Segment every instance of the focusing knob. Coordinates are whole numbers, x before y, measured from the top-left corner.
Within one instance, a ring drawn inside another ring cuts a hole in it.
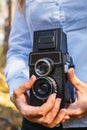
[[[53,78],[49,77],[41,77],[39,78],[35,81],[35,82],[33,86],[32,91],[35,97],[39,99],[44,100],[48,98],[50,94],[55,93],[57,93],[57,84]]]

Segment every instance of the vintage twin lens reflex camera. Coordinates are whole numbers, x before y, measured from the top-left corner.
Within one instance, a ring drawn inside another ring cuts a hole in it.
[[[31,90],[30,91],[30,96],[29,103],[34,106],[39,106],[43,104],[46,101],[50,94],[55,93],[58,95],[56,96],[62,99],[61,106],[61,108],[68,106],[72,101],[71,93],[69,88],[67,85],[67,72],[69,67],[72,66],[71,59],[71,58],[68,53],[67,48],[67,39],[66,35],[61,28],[58,29],[46,30],[39,31],[35,31],[34,33],[33,42],[33,51],[30,53],[29,58],[30,76],[32,76],[34,74],[37,78]]]

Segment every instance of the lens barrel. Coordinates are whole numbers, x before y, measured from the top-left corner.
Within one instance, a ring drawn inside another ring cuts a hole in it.
[[[41,77],[36,80],[32,89],[34,96],[39,99],[44,100],[48,98],[50,94],[55,93],[57,93],[57,85],[54,79],[50,77]]]
[[[35,68],[34,68],[37,75],[40,76],[46,76],[50,74],[52,70],[53,66],[53,64],[52,60],[51,60],[47,58],[45,59],[44,57],[43,59],[39,59],[35,64]]]

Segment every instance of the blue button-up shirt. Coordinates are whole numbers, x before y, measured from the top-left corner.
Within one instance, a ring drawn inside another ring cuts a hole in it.
[[[11,94],[13,93],[13,89],[24,82],[29,79],[29,73],[28,60],[29,54],[32,50],[33,40],[33,32],[37,30],[49,29],[58,28],[62,27],[64,31],[67,35],[67,41],[69,54],[72,56],[75,66],[75,73],[79,79],[85,82],[87,82],[87,31],[87,0],[25,0],[24,7],[24,9],[22,13],[18,10],[17,3],[15,9],[14,18],[10,35],[9,40],[9,49],[7,55],[7,61],[5,71],[6,79],[9,87],[10,93]],[[85,118],[77,119],[71,119],[63,124],[64,128],[73,127],[87,127],[87,117],[83,117]]]

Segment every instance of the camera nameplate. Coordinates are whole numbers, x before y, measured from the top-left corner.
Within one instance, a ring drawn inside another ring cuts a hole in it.
[[[28,64],[33,65],[34,65],[38,59],[42,59],[45,58],[43,59],[47,58],[51,59],[54,63],[55,64],[61,64],[62,62],[62,56],[61,52],[50,52],[52,53],[48,52],[42,52],[44,53],[39,52],[41,53],[31,53],[30,56],[30,63]],[[56,58],[55,59],[55,57],[56,57]]]

